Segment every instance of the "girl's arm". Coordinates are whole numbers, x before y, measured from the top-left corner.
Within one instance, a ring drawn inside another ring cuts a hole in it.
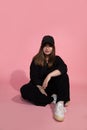
[[[43,88],[45,89],[48,85],[48,83],[52,77],[55,77],[61,75],[61,73],[58,69],[56,70],[55,70],[49,73],[46,77],[42,85]]]

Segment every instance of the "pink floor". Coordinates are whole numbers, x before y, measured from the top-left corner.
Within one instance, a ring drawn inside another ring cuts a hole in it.
[[[87,89],[85,85],[81,85],[71,84],[71,103],[69,107],[67,107],[67,111],[65,115],[65,119],[64,122],[58,122],[53,119],[53,117],[52,106],[48,105],[45,107],[38,107],[28,103],[21,99],[20,94],[18,90],[19,88],[18,89],[13,86],[12,86],[11,82],[7,83],[1,83],[0,88],[0,130],[87,130]]]

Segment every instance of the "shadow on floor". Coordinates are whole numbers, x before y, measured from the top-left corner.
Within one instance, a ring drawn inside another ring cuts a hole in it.
[[[34,105],[32,104],[26,100],[25,100],[20,96],[22,95],[16,95],[16,96],[12,98],[12,101],[16,103],[28,105]]]
[[[18,91],[20,90],[21,86],[29,82],[29,80],[26,75],[26,73],[22,70],[15,70],[11,75],[10,82],[11,86]]]

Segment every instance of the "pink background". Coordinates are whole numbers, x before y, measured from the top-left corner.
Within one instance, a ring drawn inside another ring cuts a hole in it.
[[[62,1],[56,0],[55,1],[49,0],[43,0],[45,1],[37,0],[38,1],[32,0],[14,0],[16,1],[8,0],[2,0],[4,1],[0,1],[0,81],[5,80],[3,81],[9,80],[11,79],[11,75],[15,72],[25,72],[27,77],[29,77],[29,65],[31,61],[31,59],[37,52],[39,48],[41,40],[43,35],[48,34],[53,35],[55,39],[56,45],[56,53],[62,57],[65,61],[68,66],[70,78],[71,81],[77,83],[81,83],[86,84],[87,82],[86,78],[87,72],[87,16],[87,1],[85,0],[60,0]]]
[[[85,0],[1,0],[0,3],[0,97],[1,95],[0,100],[2,104],[1,110],[2,121],[1,119],[0,123],[2,123],[1,128],[4,128],[6,123],[7,123],[8,119],[9,114],[13,108],[14,106],[15,110],[10,114],[10,122],[12,118],[12,116],[11,115],[16,113],[16,112],[21,114],[20,115],[23,113],[21,109],[21,113],[17,112],[18,108],[23,109],[25,112],[26,110],[28,105],[24,106],[23,105],[24,109],[22,108],[22,105],[17,107],[12,101],[16,102],[21,103],[20,99],[16,96],[17,97],[13,98],[13,95],[17,95],[17,92],[19,95],[19,89],[21,85],[28,82],[29,78],[29,66],[32,58],[38,51],[43,36],[46,34],[52,35],[55,39],[56,49],[56,54],[61,56],[64,60],[66,63],[68,67],[68,72],[70,77],[71,89],[71,97],[76,97],[76,92],[77,91],[72,88],[77,88],[79,93],[79,89],[76,87],[80,87],[80,92],[83,92],[81,97],[84,97],[83,102],[86,97],[87,96],[82,96],[87,94],[85,90],[87,90],[85,86],[87,85],[87,1]],[[21,128],[16,126],[13,123],[17,120],[16,119],[15,115],[13,115],[14,119],[13,118],[12,126],[6,126],[6,130],[10,130],[10,129],[15,130],[17,128]],[[10,111],[6,113],[5,112],[4,118],[2,110],[3,112],[6,107]],[[77,102],[78,96],[77,99],[72,98],[72,101],[76,102],[77,106],[78,104]],[[82,107],[78,106],[76,112],[78,112],[79,107],[81,108]],[[69,129],[66,127],[64,127],[68,130],[72,128],[70,125]],[[50,127],[55,130],[58,128]],[[85,88],[84,91],[82,91],[82,88]],[[38,129],[39,127],[39,122],[37,127]],[[70,113],[75,114],[72,112],[68,113],[71,115]],[[16,128],[14,129],[13,129],[13,125]],[[21,129],[26,127],[22,126]],[[13,103],[13,106],[9,105]],[[35,109],[33,107],[33,105],[31,109]],[[4,119],[7,119],[5,123]],[[26,125],[27,127],[28,125],[28,121]],[[34,128],[32,124],[32,130]],[[81,126],[81,130],[84,128],[82,127]],[[71,111],[73,111],[72,106]],[[82,120],[79,121],[82,123]],[[45,108],[42,110],[45,112],[44,110]],[[83,108],[82,108],[82,112],[83,112]],[[26,114],[25,119],[27,115],[28,114]],[[67,123],[68,125],[68,121],[67,119]],[[74,129],[76,129],[75,127],[74,125]],[[6,117],[5,115],[7,115],[7,118]],[[9,99],[12,98],[12,100]],[[81,99],[79,102],[80,103]],[[45,115],[44,118],[45,120]],[[83,118],[78,118],[81,119]],[[78,125],[77,128],[78,130]]]

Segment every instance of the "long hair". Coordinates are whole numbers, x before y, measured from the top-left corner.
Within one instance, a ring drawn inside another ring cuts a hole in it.
[[[41,46],[38,53],[35,55],[33,59],[36,65],[38,65],[42,66],[42,67],[46,65],[46,58],[44,54],[43,49],[44,46]],[[48,67],[50,67],[54,64],[55,60],[55,46],[52,46],[53,49],[50,55],[49,56],[48,63]]]

